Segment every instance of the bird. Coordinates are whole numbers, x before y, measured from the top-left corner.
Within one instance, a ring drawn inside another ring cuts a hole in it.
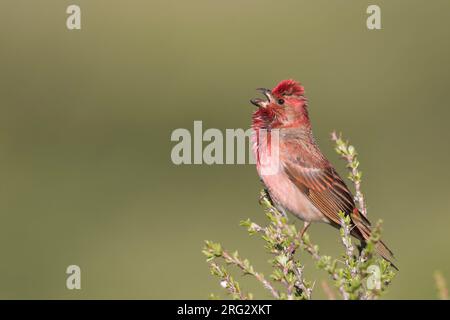
[[[274,205],[284,214],[288,211],[305,223],[301,232],[301,237],[312,222],[324,222],[336,228],[341,228],[339,213],[341,212],[350,217],[351,235],[360,240],[363,247],[371,235],[371,224],[367,217],[356,207],[353,195],[330,161],[324,156],[315,140],[308,111],[308,103],[304,88],[297,80],[289,79],[279,82],[273,89],[257,88],[265,97],[250,100],[251,104],[257,107],[252,116],[252,147],[256,163],[257,172]],[[378,241],[375,246],[377,253],[397,269],[392,262],[394,257],[393,252],[387,247],[383,241]]]

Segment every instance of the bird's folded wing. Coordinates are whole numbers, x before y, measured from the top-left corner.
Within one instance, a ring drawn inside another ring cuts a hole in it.
[[[356,209],[352,195],[347,187],[336,171],[322,155],[315,145],[305,144],[304,142],[293,141],[282,143],[286,144],[279,150],[287,150],[287,152],[279,153],[286,173],[290,179],[296,186],[311,202],[317,208],[337,227],[341,225],[338,213],[341,211],[350,216],[353,224],[356,228],[352,228],[352,234],[362,240],[367,240],[371,235],[371,226],[369,220]],[[387,247],[383,241],[378,241],[375,246],[378,253],[385,259],[390,262],[395,269],[399,270],[392,262],[394,257],[392,251]]]
[[[347,214],[351,214],[355,208],[355,204],[352,196],[348,188],[335,170],[322,155],[313,145],[306,145],[297,141],[289,142],[281,142],[285,144],[280,150],[289,150],[290,152],[281,153],[280,156],[286,173],[290,179],[305,196],[334,224],[340,225],[340,220],[338,214],[341,211]]]

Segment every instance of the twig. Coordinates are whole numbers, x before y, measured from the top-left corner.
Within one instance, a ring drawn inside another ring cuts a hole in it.
[[[313,289],[312,287],[308,287],[305,283],[303,279],[303,271],[304,267],[295,267],[294,270],[295,274],[297,278],[296,286],[303,292],[308,300],[312,298],[311,297]]]
[[[358,273],[358,270],[355,265],[354,256],[354,247],[352,243],[351,234],[350,236],[351,230],[350,225],[351,221],[349,216],[344,216],[346,215],[342,212],[339,213],[341,228],[341,239],[343,244],[345,248],[345,263],[348,269],[350,270],[352,277],[356,277]]]
[[[285,261],[277,261],[279,266],[283,273],[284,279],[281,279],[282,284],[286,287],[288,300],[294,300],[294,287],[300,290],[304,295],[306,299],[311,299],[312,290],[306,283],[303,277],[303,268],[294,258],[294,253],[300,245],[300,233],[298,233],[292,240],[290,245],[282,250],[282,255],[280,256],[278,250],[275,254],[279,257],[286,257]],[[283,223],[280,220],[282,214],[276,211],[278,209],[273,209],[271,212],[273,213],[276,220],[278,236],[280,239],[282,233],[292,233],[287,224]],[[255,223],[251,223],[249,229],[267,236],[268,234],[268,230],[259,226]],[[290,270],[292,271],[296,277],[296,281],[292,282],[288,282]]]
[[[222,268],[214,262],[210,263],[211,272],[221,278],[221,283],[220,281],[221,286],[227,290],[234,298],[237,298],[241,300],[249,300],[252,298],[242,293],[239,284],[228,274],[224,268]]]
[[[337,282],[338,289],[342,296],[344,300],[350,300],[350,295],[345,289],[344,284],[341,277],[336,273],[333,265],[324,257],[320,256],[317,246],[312,245],[309,240],[309,236],[305,233],[302,239],[302,244],[303,248],[307,251],[316,262],[318,264],[326,264],[323,268],[331,276],[333,280]]]
[[[241,261],[243,260],[239,259],[237,254],[231,255],[227,252],[228,251],[223,250],[222,255],[226,262],[231,263],[235,265],[241,269],[245,273],[253,275],[257,280],[261,282],[266,289],[268,289],[274,298],[279,299],[280,297],[279,293],[278,292],[269,281],[266,280],[263,274],[257,272],[245,261]]]
[[[438,291],[438,295],[439,299],[444,300],[448,300],[449,298],[449,294],[445,278],[444,277],[440,271],[435,271],[434,275],[436,286]]]
[[[263,228],[254,223],[244,222],[250,232],[260,232],[264,238],[277,240],[272,245],[271,253],[276,254],[275,262],[282,273],[283,277],[280,279],[278,275],[274,276],[286,287],[287,295],[287,299],[291,300],[296,298],[296,293],[298,298],[311,299],[312,289],[304,279],[303,274],[303,266],[294,258],[294,254],[300,245],[301,239],[301,232],[297,233],[294,225],[288,224],[288,219],[286,215],[274,206],[266,190],[262,190],[260,198],[260,203],[265,207],[267,216],[272,221],[270,226]],[[278,245],[276,244],[289,243],[288,245]],[[294,293],[294,288],[298,291]],[[291,275],[295,276],[294,280]]]
[[[328,299],[329,300],[336,300],[336,298],[335,294],[329,285],[327,281],[323,280],[321,282],[321,286],[324,292]]]
[[[359,162],[357,158],[357,153],[354,147],[346,141],[342,140],[342,136],[333,131],[331,134],[331,140],[336,143],[336,151],[341,157],[345,159],[350,172],[349,179],[354,183],[355,189],[355,201],[357,202],[360,212],[365,216],[367,216],[367,210],[363,193],[361,191],[361,181],[362,173],[358,170]]]

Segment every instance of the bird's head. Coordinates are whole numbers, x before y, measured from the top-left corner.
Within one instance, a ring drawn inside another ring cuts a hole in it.
[[[304,88],[299,82],[290,79],[282,81],[271,90],[262,88],[257,89],[265,96],[264,100],[258,97],[249,101],[258,108],[253,114],[253,129],[269,129],[288,128],[306,126],[310,125],[307,108],[307,100],[304,96]]]

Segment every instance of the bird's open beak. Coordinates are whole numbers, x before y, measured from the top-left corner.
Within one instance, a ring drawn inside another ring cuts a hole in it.
[[[251,99],[250,102],[254,105],[258,107],[266,107],[269,103],[273,101],[273,97],[271,91],[271,90],[263,88],[257,88],[256,90],[261,92],[262,93],[263,93],[266,98],[267,99],[254,98],[256,99]]]

